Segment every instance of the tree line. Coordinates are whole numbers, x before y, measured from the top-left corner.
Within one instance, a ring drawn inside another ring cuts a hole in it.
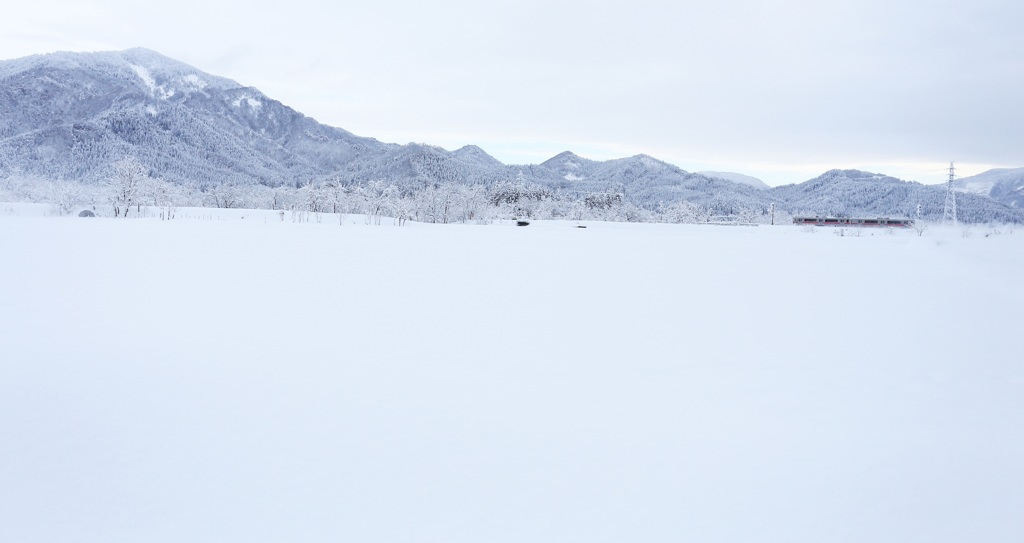
[[[454,179],[401,184],[382,180],[355,182],[337,178],[295,186],[227,183],[209,186],[173,183],[151,176],[138,159],[129,157],[113,162],[105,182],[93,183],[46,179],[35,175],[11,175],[0,181],[0,199],[10,201],[44,202],[52,204],[56,213],[69,214],[81,208],[91,208],[118,218],[139,215],[142,206],[158,208],[162,217],[173,218],[180,207],[202,207],[264,209],[298,213],[359,214],[378,224],[386,217],[401,225],[408,221],[435,223],[482,223],[506,219],[696,223],[723,221],[766,224],[772,221],[771,210],[752,208],[724,216],[696,203],[680,201],[643,208],[628,200],[621,186],[598,191],[577,191],[544,186],[519,177],[488,183],[475,183]],[[775,210],[775,224],[788,224],[788,215]]]

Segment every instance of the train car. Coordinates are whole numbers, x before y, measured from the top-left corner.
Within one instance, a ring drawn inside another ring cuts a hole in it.
[[[849,218],[827,217],[793,217],[793,224],[798,225],[823,226],[848,227],[911,227],[914,221],[909,219],[875,218]]]

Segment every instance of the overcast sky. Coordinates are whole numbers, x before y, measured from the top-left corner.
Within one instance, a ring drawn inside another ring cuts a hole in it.
[[[252,87],[326,124],[389,142],[424,142],[452,149],[475,143],[506,163],[537,163],[567,149],[596,160],[646,153],[689,170],[727,170],[756,176],[773,185],[803,181],[834,167],[857,168],[928,183],[942,182],[951,160],[965,176],[993,167],[1024,167],[1024,3],[1019,0],[867,0],[832,2],[826,0],[580,1],[549,0],[313,2],[217,1],[37,0],[5,6],[0,23],[0,58],[8,59],[60,50],[89,51],[144,47]]]

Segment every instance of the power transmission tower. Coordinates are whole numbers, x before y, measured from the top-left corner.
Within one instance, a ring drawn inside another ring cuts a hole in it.
[[[949,179],[947,187],[943,217],[943,223],[955,225],[957,224],[957,216],[956,199],[953,184],[955,176],[954,164],[951,161],[949,169]]]

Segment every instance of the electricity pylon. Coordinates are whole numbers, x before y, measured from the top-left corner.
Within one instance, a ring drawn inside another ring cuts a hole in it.
[[[946,224],[957,225],[957,216],[956,199],[953,184],[955,176],[954,164],[951,161],[949,169],[949,177],[946,194],[943,217],[943,223]]]

